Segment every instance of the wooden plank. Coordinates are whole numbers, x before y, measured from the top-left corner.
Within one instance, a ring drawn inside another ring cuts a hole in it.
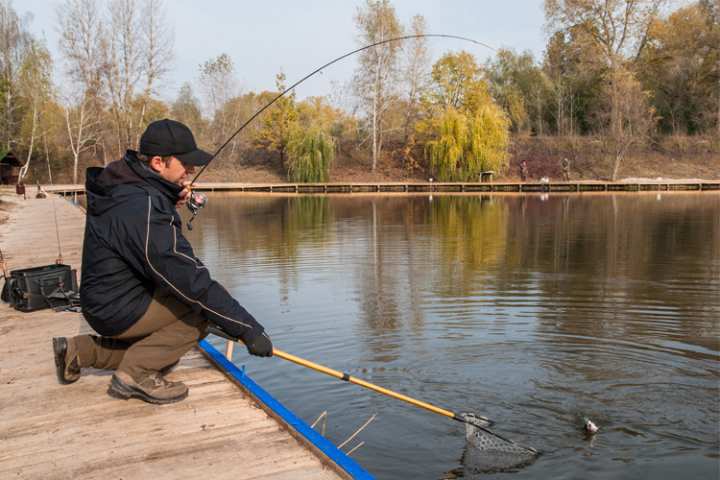
[[[28,313],[16,312],[3,303],[0,307],[0,410],[2,414],[0,433],[0,478],[89,479],[128,478],[179,479],[215,478],[232,480],[257,478],[280,479],[336,479],[345,477],[327,466],[242,392],[195,349],[185,356],[169,378],[187,383],[191,392],[185,401],[169,405],[152,405],[136,400],[124,401],[111,398],[106,394],[111,372],[87,369],[79,381],[70,385],[59,385],[55,377],[51,340],[52,336],[68,336],[91,331],[80,314],[43,311]],[[53,263],[57,255],[52,204],[56,205],[63,255],[66,263],[79,268],[85,217],[81,210],[60,199],[31,200],[11,199],[13,205],[0,229],[0,245],[10,268],[14,269]],[[0,197],[5,206],[8,197]]]

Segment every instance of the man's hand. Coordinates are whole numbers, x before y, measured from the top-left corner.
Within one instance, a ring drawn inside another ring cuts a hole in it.
[[[179,194],[179,199],[176,205],[176,209],[187,204],[191,194],[191,190],[190,188],[191,182],[189,181],[182,182],[183,190]]]
[[[272,343],[268,335],[263,332],[262,334],[257,336],[250,342],[246,344],[248,352],[252,355],[263,357],[269,357],[273,355],[273,348]]]

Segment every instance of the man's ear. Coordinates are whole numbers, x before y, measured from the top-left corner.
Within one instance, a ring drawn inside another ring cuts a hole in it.
[[[153,156],[148,162],[148,164],[151,168],[154,171],[159,173],[159,172],[163,171],[165,166],[165,162],[163,161],[162,157],[158,156]]]

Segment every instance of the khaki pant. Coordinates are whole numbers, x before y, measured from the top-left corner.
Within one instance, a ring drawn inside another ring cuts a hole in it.
[[[119,335],[111,337],[103,337],[92,335],[80,335],[73,338],[78,350],[79,362],[81,368],[115,369],[126,373],[136,379],[151,371],[158,371],[177,362],[181,357],[201,339],[206,336],[208,323],[202,314],[194,313],[192,309],[172,296],[155,296],[144,315],[126,331]]]

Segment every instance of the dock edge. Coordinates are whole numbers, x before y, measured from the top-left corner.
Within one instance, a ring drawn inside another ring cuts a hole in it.
[[[360,480],[374,480],[373,476],[332,443],[309,426],[306,422],[301,419],[250,378],[246,373],[231,362],[206,340],[199,341],[198,347],[214,366],[224,373],[248,395],[256,401],[264,411],[277,420],[286,427],[291,435],[315,453],[325,465],[334,470],[343,477]]]

